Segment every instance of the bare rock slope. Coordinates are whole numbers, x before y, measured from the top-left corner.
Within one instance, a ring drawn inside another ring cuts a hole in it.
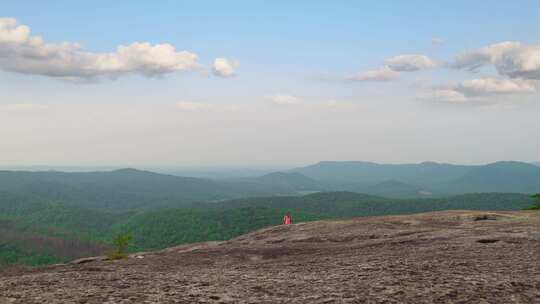
[[[214,242],[181,246],[157,252],[140,253],[120,261],[97,261],[32,269],[11,269],[0,272],[0,303],[349,303],[540,303],[540,212],[494,212],[449,211],[414,215],[361,218],[338,221],[324,221],[266,228],[226,242]]]

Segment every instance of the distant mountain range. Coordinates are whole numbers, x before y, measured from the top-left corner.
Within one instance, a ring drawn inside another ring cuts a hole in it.
[[[292,169],[292,172],[299,173],[332,186],[332,188],[386,196],[410,196],[414,193],[420,195],[442,195],[477,192],[510,192],[533,193],[540,192],[540,167],[527,163],[522,162],[506,161],[483,165],[468,166],[425,162],[418,164],[380,164],[368,162],[353,161],[343,162],[331,162],[327,161],[301,168]]]
[[[432,162],[425,162],[418,164],[380,164],[371,162],[355,161],[324,161],[317,164],[291,170],[297,172],[318,180],[334,183],[366,183],[364,184],[376,183],[388,180],[396,180],[404,183],[415,184],[437,183],[449,181],[460,177],[476,166],[470,166],[443,164]]]
[[[118,209],[152,208],[161,205],[176,203],[200,201],[216,201],[242,197],[272,195],[286,190],[274,185],[266,185],[257,181],[219,181],[208,179],[175,176],[132,169],[122,169],[113,171],[95,172],[63,172],[47,171],[39,172],[17,171],[0,171],[0,192],[18,193],[51,201],[63,202],[91,208]]]
[[[533,193],[540,192],[540,167],[520,162],[499,162],[474,168],[461,177],[448,183],[441,185],[440,189],[452,193],[485,192],[510,192]]]
[[[400,198],[423,197],[433,196],[432,190],[422,186],[409,184],[396,180],[387,180],[379,182],[367,184],[351,184],[335,185],[333,190],[345,191],[349,191],[363,193],[380,196]]]
[[[27,197],[31,197],[92,208],[115,210],[123,210],[187,204],[193,202],[214,201],[250,197],[280,195],[297,195],[323,191],[350,191],[386,197],[426,197],[478,192],[499,192],[536,193],[540,192],[540,167],[522,162],[498,162],[486,165],[468,166],[426,162],[418,164],[382,164],[354,161],[346,162],[325,162],[284,172],[276,172],[249,178],[211,179],[175,176],[133,169],[126,169],[98,172],[67,172],[45,171],[38,172],[20,171],[0,171],[0,192],[21,194]]]

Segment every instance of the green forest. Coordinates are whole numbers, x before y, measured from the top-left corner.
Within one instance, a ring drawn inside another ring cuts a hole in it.
[[[312,166],[247,178],[209,179],[176,176],[132,169],[97,172],[15,171],[0,171],[0,265],[22,264],[37,265],[63,262],[82,257],[100,255],[110,252],[115,237],[128,234],[133,237],[127,249],[131,251],[154,250],[187,243],[229,239],[263,227],[280,224],[284,213],[291,212],[296,222],[380,215],[403,214],[454,209],[493,210],[515,210],[539,208],[531,194],[540,191],[540,167],[518,162],[502,162],[480,166],[461,166],[433,163],[402,165],[384,165],[362,162],[322,162]]]
[[[536,199],[536,204],[530,208],[528,209],[533,210],[540,210],[540,193],[538,194],[536,194],[532,197]]]
[[[107,253],[115,236],[128,233],[134,236],[128,250],[133,251],[154,250],[187,243],[229,239],[260,228],[280,224],[284,213],[290,211],[296,222],[378,215],[403,214],[454,209],[495,210],[519,210],[533,207],[536,200],[529,195],[509,193],[486,193],[468,194],[438,198],[392,199],[351,192],[323,192],[300,196],[276,196],[239,199],[217,202],[172,204],[150,209],[146,208],[122,210],[87,208],[74,204],[45,200],[32,196],[0,192],[0,265],[16,264],[37,265],[65,262],[79,257],[99,255]]]

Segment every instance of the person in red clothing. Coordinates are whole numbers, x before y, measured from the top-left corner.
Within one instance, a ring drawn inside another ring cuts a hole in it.
[[[288,212],[287,212],[284,217],[283,219],[283,223],[284,225],[288,225],[293,224],[293,219],[290,213]]]

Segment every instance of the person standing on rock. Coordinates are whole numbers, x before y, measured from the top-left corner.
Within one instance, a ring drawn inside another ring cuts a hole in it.
[[[290,213],[291,212],[287,212],[284,217],[283,220],[283,225],[288,225],[293,224],[293,219]]]

